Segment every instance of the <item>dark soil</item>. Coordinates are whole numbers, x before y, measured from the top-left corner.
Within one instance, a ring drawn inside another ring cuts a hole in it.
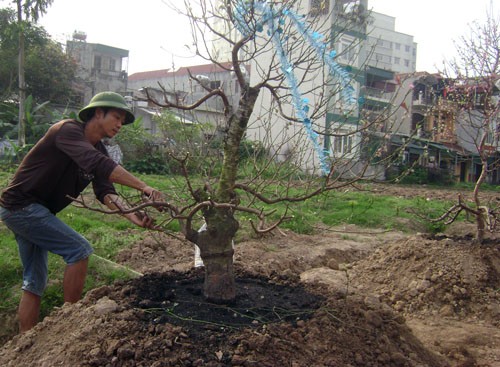
[[[306,320],[319,308],[324,301],[324,297],[308,292],[303,285],[288,286],[272,283],[267,278],[241,275],[236,278],[238,289],[236,299],[230,304],[225,305],[212,303],[205,300],[203,296],[203,287],[204,273],[203,268],[198,268],[188,273],[158,273],[148,274],[129,283],[123,292],[129,297],[131,307],[143,310],[144,322],[150,324],[163,324],[168,323],[182,327],[185,332],[197,340],[208,340],[207,335],[216,332],[220,342],[233,333],[246,328],[255,328],[276,323],[287,322],[295,325],[301,320]]]
[[[444,359],[427,350],[405,324],[405,320],[385,305],[375,300],[331,294],[322,287],[293,284],[277,284],[263,278],[239,276],[238,281],[240,291],[235,303],[229,306],[211,304],[204,301],[201,291],[202,282],[198,270],[187,274],[172,273],[152,274],[135,280],[97,289],[88,294],[82,302],[76,305],[66,305],[27,334],[13,339],[9,348],[0,353],[0,361],[9,366],[240,366],[427,366],[431,367],[446,366]],[[7,350],[11,351],[11,361],[5,359]],[[63,325],[73,325],[72,329],[61,329]],[[45,349],[50,344],[51,353]]]

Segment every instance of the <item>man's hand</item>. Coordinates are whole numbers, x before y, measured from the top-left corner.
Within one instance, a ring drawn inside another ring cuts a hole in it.
[[[147,186],[142,189],[143,195],[143,202],[147,203],[148,202],[165,202],[166,200],[165,195],[159,191],[149,186]],[[163,212],[163,208],[159,207],[156,209],[161,212],[162,210]]]
[[[141,227],[149,229],[154,229],[155,227],[155,223],[154,219],[148,216],[145,212],[141,211],[137,211],[137,212],[130,213],[125,215],[126,218],[133,223]]]
[[[117,209],[121,211],[123,216],[133,223],[141,227],[151,229],[155,228],[154,218],[153,220],[145,211],[139,210],[133,212],[127,213],[122,213],[126,210],[130,209],[128,203],[123,200],[118,195],[112,194],[108,194],[105,198],[105,203],[110,209],[115,210]]]

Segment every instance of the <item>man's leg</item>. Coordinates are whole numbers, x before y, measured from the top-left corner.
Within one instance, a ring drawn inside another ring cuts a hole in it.
[[[30,329],[35,326],[38,322],[40,310],[41,301],[41,297],[35,294],[28,291],[23,291],[18,311],[19,324],[20,332],[22,333]]]
[[[88,262],[88,257],[75,263],[67,265],[65,270],[63,282],[64,300],[66,302],[74,303],[80,300],[83,290],[86,276],[87,272]]]

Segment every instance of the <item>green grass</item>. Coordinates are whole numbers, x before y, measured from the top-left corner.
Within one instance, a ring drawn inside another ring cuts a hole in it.
[[[344,193],[332,192],[328,195],[316,197],[289,208],[287,214],[291,219],[282,224],[283,228],[290,229],[298,233],[309,234],[320,224],[331,226],[337,226],[345,224],[351,224],[369,228],[379,228],[389,230],[399,230],[407,232],[411,230],[405,223],[409,220],[417,222],[431,232],[442,230],[442,226],[435,228],[425,220],[417,218],[413,212],[417,212],[423,215],[438,216],[451,206],[450,202],[428,201],[421,198],[406,199],[360,192],[348,192]],[[285,213],[285,207],[278,207],[274,216],[276,220]],[[242,216],[239,221],[249,220],[253,218],[246,216]]]

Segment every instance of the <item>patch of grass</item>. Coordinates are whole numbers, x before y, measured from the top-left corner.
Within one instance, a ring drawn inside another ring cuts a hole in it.
[[[310,234],[319,223],[331,226],[337,226],[345,224],[352,224],[368,228],[380,228],[388,230],[410,231],[401,219],[418,222],[432,232],[442,230],[441,226],[416,217],[415,212],[430,217],[437,217],[449,208],[450,203],[442,202],[433,200],[429,201],[420,198],[404,199],[391,196],[376,195],[366,192],[332,192],[328,195],[312,198],[289,209],[288,214],[293,217],[281,226],[302,234]],[[273,218],[276,219],[285,212],[284,207],[277,207]]]

